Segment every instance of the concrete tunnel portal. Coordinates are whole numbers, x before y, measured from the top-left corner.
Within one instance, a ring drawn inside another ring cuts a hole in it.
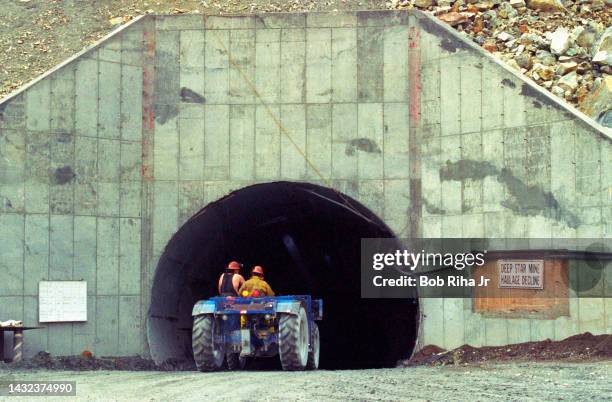
[[[266,279],[277,294],[308,294],[324,300],[324,319],[319,324],[321,335],[321,369],[347,369],[393,367],[399,359],[409,357],[416,343],[418,328],[418,301],[414,299],[360,299],[360,238],[377,237],[394,238],[393,233],[379,218],[356,200],[328,188],[306,183],[272,182],[242,188],[206,206],[186,222],[169,241],[159,261],[153,282],[148,320],[148,339],[151,355],[156,362],[191,359],[191,308],[196,301],[216,295],[216,284],[223,267],[230,260],[240,260],[245,266],[242,273],[247,277],[250,266],[258,264],[265,268]]]

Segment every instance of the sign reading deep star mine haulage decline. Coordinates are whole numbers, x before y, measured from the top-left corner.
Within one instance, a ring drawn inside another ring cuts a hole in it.
[[[41,281],[39,284],[39,322],[80,322],[87,321],[87,283],[84,281]]]
[[[543,289],[544,269],[544,260],[498,260],[499,276],[499,288],[511,288],[534,289]]]

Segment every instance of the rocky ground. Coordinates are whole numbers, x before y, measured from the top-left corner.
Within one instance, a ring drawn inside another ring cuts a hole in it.
[[[227,373],[124,371],[88,371],[84,372],[39,370],[25,371],[8,371],[0,369],[0,395],[6,390],[6,381],[76,381],[76,397],[64,398],[68,400],[107,401],[118,400],[179,401],[203,400],[208,401],[250,401],[254,400],[277,401],[345,401],[349,400],[370,401],[406,401],[410,400],[431,401],[467,401],[500,400],[513,401],[588,400],[597,401],[608,400],[612,394],[612,361],[580,364],[562,363],[518,363],[471,366],[454,365],[433,367],[427,366],[399,369],[287,372],[273,371],[246,371]]]
[[[612,126],[612,0],[266,0],[6,0],[0,0],[0,98],[9,93],[135,16],[148,13],[193,13],[222,14],[266,12],[356,10],[365,9],[403,9],[416,8],[432,13],[508,64],[557,96],[576,106],[603,124]]]
[[[32,358],[17,364],[0,364],[0,399],[5,395],[7,382],[22,381],[76,381],[77,400],[218,400],[229,401],[257,399],[275,401],[296,400],[300,401],[321,400],[441,400],[603,400],[612,396],[612,335],[595,335],[584,333],[556,342],[550,340],[495,347],[474,348],[466,345],[448,352],[433,345],[426,347],[395,369],[388,369],[288,372],[279,371],[279,363],[265,358],[262,365],[250,365],[248,370],[234,372],[198,373],[192,363],[167,362],[161,366],[155,366],[151,360],[138,357],[95,357],[86,351],[80,356],[54,357],[43,351]]]

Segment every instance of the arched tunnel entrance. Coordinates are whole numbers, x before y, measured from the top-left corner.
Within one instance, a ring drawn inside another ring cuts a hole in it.
[[[169,359],[191,359],[191,308],[196,301],[216,295],[216,281],[229,260],[238,260],[245,264],[243,275],[248,276],[248,267],[258,264],[265,268],[266,278],[277,294],[309,294],[324,301],[324,320],[319,323],[321,335],[321,369],[336,369],[393,367],[398,360],[409,356],[415,344],[418,326],[418,300],[406,299],[360,299],[360,238],[394,237],[390,229],[377,217],[357,201],[328,188],[305,183],[275,182],[255,185],[241,189],[205,207],[184,224],[168,243],[158,265],[153,284],[148,322],[149,347],[154,360],[159,363]]]

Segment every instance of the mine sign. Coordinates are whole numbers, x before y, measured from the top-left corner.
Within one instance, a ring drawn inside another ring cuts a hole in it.
[[[544,269],[544,260],[501,260],[498,262],[499,274],[499,288],[506,288],[541,289],[543,289]]]

